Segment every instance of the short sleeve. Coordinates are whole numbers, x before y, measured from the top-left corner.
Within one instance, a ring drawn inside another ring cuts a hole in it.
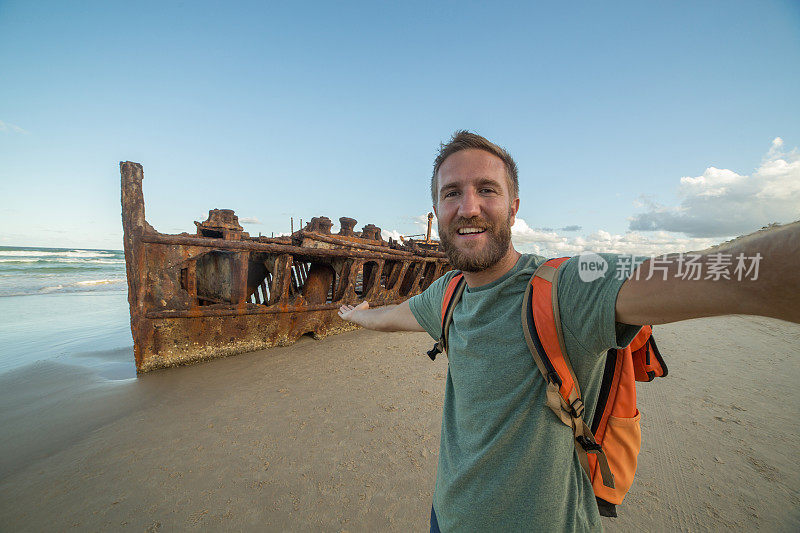
[[[410,308],[418,323],[437,341],[441,333],[441,308],[442,302],[447,285],[457,272],[449,271],[435,281],[423,292],[409,299]]]
[[[559,270],[558,296],[562,325],[566,335],[570,335],[587,353],[599,355],[610,349],[627,346],[639,331],[641,327],[616,322],[616,301],[620,288],[643,258],[636,258],[630,255],[604,254],[591,253],[573,257],[564,264]]]

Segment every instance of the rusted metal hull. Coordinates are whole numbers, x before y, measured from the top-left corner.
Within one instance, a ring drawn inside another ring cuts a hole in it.
[[[340,305],[368,300],[371,307],[399,303],[420,292],[449,269],[446,259],[426,238],[425,246],[416,246],[412,240],[402,245],[381,240],[379,228],[368,224],[361,233],[352,231],[356,220],[342,218],[342,232],[330,235],[330,221],[322,216],[287,238],[252,238],[242,230],[232,210],[211,210],[208,221],[197,223],[197,234],[168,235],[159,233],[146,222],[142,189],[143,169],[138,163],[121,162],[123,232],[135,359],[139,372],[294,343],[305,334],[319,338],[355,328],[336,315]]]

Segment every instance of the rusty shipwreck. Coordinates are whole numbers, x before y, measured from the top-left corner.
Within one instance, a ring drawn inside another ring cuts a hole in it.
[[[251,237],[242,229],[233,210],[212,209],[206,222],[195,222],[196,234],[161,234],[146,222],[142,187],[143,169],[139,163],[121,162],[121,202],[129,301],[136,368],[140,372],[293,343],[307,333],[317,338],[355,328],[337,316],[339,305],[367,300],[372,307],[401,302],[423,290],[450,268],[444,255],[430,238],[430,215],[428,236],[423,240],[383,241],[380,228],[370,224],[355,232],[356,220],[340,217],[341,231],[332,235],[330,219],[316,216],[305,226],[284,237]]]

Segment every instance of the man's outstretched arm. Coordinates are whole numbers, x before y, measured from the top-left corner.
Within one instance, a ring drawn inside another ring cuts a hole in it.
[[[748,236],[724,248],[701,253],[692,261],[696,266],[690,266],[691,255],[673,255],[646,261],[639,266],[638,278],[636,272],[621,286],[616,303],[616,321],[633,325],[660,324],[701,317],[736,314],[760,315],[800,323],[800,221],[774,230]],[[728,279],[718,273],[725,270]],[[695,279],[697,271],[701,272],[699,279]]]
[[[366,301],[356,306],[344,305],[339,308],[338,315],[343,319],[355,323],[366,328],[381,331],[425,331],[413,315],[408,300],[395,305],[388,305],[371,309]]]

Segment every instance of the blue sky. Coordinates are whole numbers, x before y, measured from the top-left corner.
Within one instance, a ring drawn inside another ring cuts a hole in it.
[[[147,219],[161,232],[191,231],[211,208],[233,208],[240,217],[259,220],[244,226],[252,234],[289,231],[289,217],[348,216],[403,234],[420,232],[415,220],[430,210],[428,179],[438,145],[457,129],[471,129],[510,149],[521,171],[521,207],[513,238],[520,249],[544,253],[575,252],[582,248],[622,252],[691,249],[776,222],[800,219],[800,68],[800,4],[790,1],[518,3],[442,2],[363,3],[161,2],[0,2],[0,245],[121,248],[118,161],[131,160],[144,164]]]

